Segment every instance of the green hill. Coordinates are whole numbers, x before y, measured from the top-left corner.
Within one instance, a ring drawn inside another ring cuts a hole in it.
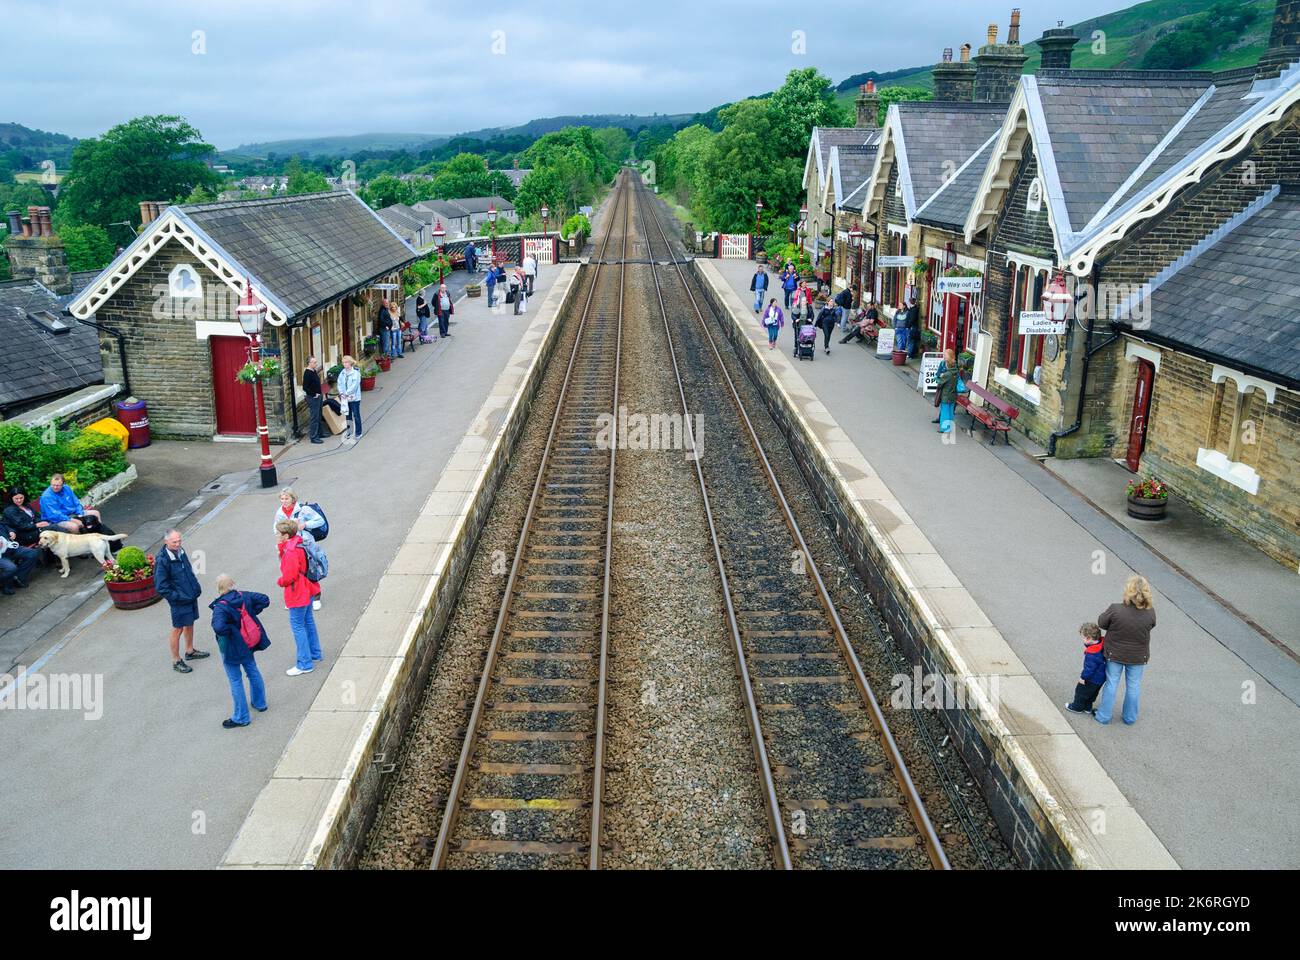
[[[413,133],[366,133],[366,134],[289,139],[265,142],[244,144],[221,153],[234,156],[264,158],[272,152],[280,156],[303,155],[310,157],[326,157],[349,156],[368,150],[374,151],[412,149],[427,145],[431,142],[447,140],[447,136]]]
[[[1183,27],[1214,6],[1216,0],[1146,0],[1131,7],[1071,25],[1080,42],[1074,53],[1073,67],[1077,69],[1141,69],[1144,55],[1165,34]],[[1267,46],[1276,0],[1249,0],[1234,6],[1254,9],[1254,21],[1240,38],[1205,59],[1187,65],[1192,69],[1224,70],[1255,65]],[[894,71],[887,82],[892,85],[932,89],[931,64],[908,71]],[[1025,44],[1029,58],[1025,66],[1025,73],[1033,73],[1042,61],[1037,42]],[[1054,24],[1027,24],[1022,30],[1022,38],[1041,35],[1043,29]],[[855,83],[839,95],[841,102],[850,105],[858,89]],[[954,38],[952,45],[955,51],[964,42],[971,42],[977,50],[982,38]],[[1104,48],[1099,41],[1094,52],[1094,34],[1104,34]],[[1006,24],[1002,23],[999,28],[1005,36]]]
[[[0,166],[13,172],[38,170],[43,160],[53,160],[59,171],[66,170],[70,162],[72,151],[78,141],[74,138],[59,134],[28,128],[18,123],[0,123]]]

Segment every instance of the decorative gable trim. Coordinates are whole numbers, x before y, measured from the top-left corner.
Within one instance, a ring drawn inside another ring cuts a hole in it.
[[[883,208],[892,163],[896,162],[899,116],[896,104],[891,104],[888,110],[886,123],[876,155],[871,174],[866,183],[866,192],[863,202],[863,216],[868,217]]]
[[[243,298],[246,294],[246,279],[252,275],[245,267],[228,254],[177,208],[168,208],[159,218],[155,219],[131,245],[70,303],[68,309],[76,318],[85,319],[93,315],[153,257],[169,241],[176,240],[219,279]],[[292,315],[286,306],[269,291],[255,284],[258,297],[268,306],[268,321],[277,326],[285,324]]]

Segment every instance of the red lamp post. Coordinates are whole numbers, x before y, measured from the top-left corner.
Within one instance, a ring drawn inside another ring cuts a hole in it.
[[[254,296],[251,278],[246,278],[246,296],[236,309],[237,316],[242,329],[250,337],[250,361],[259,371],[253,382],[257,420],[257,431],[261,448],[260,478],[262,488],[277,486],[276,467],[272,461],[269,445],[269,433],[266,420],[263,389],[260,372],[260,336],[264,328],[267,315],[266,305]]]
[[[856,251],[856,263],[854,276],[857,302],[860,308],[862,300],[861,283],[863,232],[856,223],[847,231],[851,247]]]
[[[441,285],[443,280],[443,271],[441,255],[445,244],[445,238],[446,232],[438,218],[432,231],[435,247],[438,253],[439,285]]]
[[[493,202],[490,201],[489,207],[487,213],[487,217],[490,227],[491,243],[492,261],[495,266],[497,256],[495,243],[496,239],[495,232],[495,225],[497,217],[497,211]]]
[[[1056,323],[1060,323],[1068,319],[1070,308],[1073,302],[1073,298],[1070,294],[1064,272],[1058,269],[1050,285],[1044,293],[1042,298],[1044,311],[1048,319]]]
[[[549,237],[549,233],[548,226],[550,209],[545,203],[540,208],[540,214],[543,220],[543,231],[544,237],[551,246],[552,252],[552,263],[555,259],[553,245]]]
[[[761,235],[761,219],[763,208],[763,204],[760,197],[756,202],[755,206],[756,212],[756,236]]]

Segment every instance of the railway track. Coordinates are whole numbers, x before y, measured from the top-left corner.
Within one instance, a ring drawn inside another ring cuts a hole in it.
[[[775,863],[781,868],[824,867],[855,869],[949,869],[948,860],[758,436],[715,342],[711,320],[706,318],[643,187],[632,186],[654,275],[654,286],[686,424],[697,409],[715,422],[694,463],[707,517],[773,843]]]
[[[430,868],[600,867],[602,823],[616,443],[603,450],[594,442],[597,416],[618,410],[625,279],[633,198],[626,173],[616,193],[572,349],[491,638],[435,846]]]

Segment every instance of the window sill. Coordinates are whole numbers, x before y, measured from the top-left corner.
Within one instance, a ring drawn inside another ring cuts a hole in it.
[[[1196,461],[1198,467],[1227,482],[1244,490],[1252,495],[1257,495],[1260,479],[1259,475],[1254,469],[1244,463],[1231,461],[1221,451],[1198,448]]]
[[[994,382],[1009,391],[1021,397],[1036,406],[1041,405],[1041,391],[1038,386],[1028,382],[1024,377],[1010,373],[1006,368],[997,368],[994,373]]]

